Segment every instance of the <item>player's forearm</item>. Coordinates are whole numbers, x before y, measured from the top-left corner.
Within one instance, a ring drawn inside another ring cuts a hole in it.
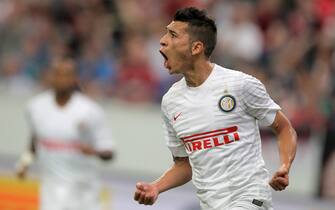
[[[111,160],[114,156],[114,155],[113,151],[109,150],[103,150],[97,149],[90,145],[86,144],[80,144],[78,148],[82,153],[86,155],[93,156],[97,157],[104,161],[106,161]]]
[[[297,136],[295,131],[290,122],[284,114],[280,111],[278,111],[274,122],[272,125],[272,127],[276,133],[278,141],[279,152],[281,164],[283,165],[289,170],[293,161],[295,157],[297,144]]]
[[[161,193],[168,190],[185,184],[191,180],[192,178],[192,170],[190,165],[188,161],[188,159],[181,161],[175,161],[174,165],[169,169],[157,180],[152,183],[158,188],[159,193]]]
[[[35,156],[36,154],[36,140],[37,142],[36,137],[37,136],[33,135],[32,136],[30,140],[30,144],[28,148],[28,150],[31,154]]]
[[[278,142],[279,152],[281,164],[285,166],[289,170],[293,161],[295,157],[297,144],[297,136],[295,131],[292,126],[288,125],[283,128],[282,129],[278,134]]]
[[[114,153],[111,151],[107,151],[108,150],[104,151],[98,151],[96,152],[96,156],[98,156],[101,160],[106,161],[112,160],[114,156]]]

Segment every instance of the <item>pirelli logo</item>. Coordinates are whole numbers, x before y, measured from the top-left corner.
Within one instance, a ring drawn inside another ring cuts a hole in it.
[[[238,132],[237,133],[238,129],[237,125],[232,127],[224,128],[212,131],[200,133],[188,136],[182,137],[181,139],[184,143],[187,150],[187,151],[192,152],[194,151],[207,149],[223,145],[233,143],[231,142],[239,141],[240,139]]]

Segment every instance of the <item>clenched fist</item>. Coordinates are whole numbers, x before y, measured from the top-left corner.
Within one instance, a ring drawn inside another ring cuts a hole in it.
[[[159,193],[157,187],[152,184],[144,183],[142,182],[140,182],[136,184],[136,189],[134,197],[134,200],[138,201],[139,204],[149,205],[153,205],[156,200],[157,200]]]
[[[289,184],[289,178],[288,173],[289,173],[288,169],[284,166],[283,166],[279,168],[277,172],[275,172],[272,178],[269,183],[272,188],[277,191],[281,191],[285,189]]]

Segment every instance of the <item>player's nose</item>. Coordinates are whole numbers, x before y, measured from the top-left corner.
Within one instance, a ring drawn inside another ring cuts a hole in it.
[[[160,40],[160,44],[162,47],[166,47],[167,46],[166,35],[164,35]]]

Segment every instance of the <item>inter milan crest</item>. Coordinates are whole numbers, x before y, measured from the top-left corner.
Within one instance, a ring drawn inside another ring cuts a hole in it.
[[[234,109],[236,105],[236,101],[234,97],[231,95],[227,94],[222,97],[221,98],[219,101],[219,106],[222,111],[226,112],[230,112]]]

